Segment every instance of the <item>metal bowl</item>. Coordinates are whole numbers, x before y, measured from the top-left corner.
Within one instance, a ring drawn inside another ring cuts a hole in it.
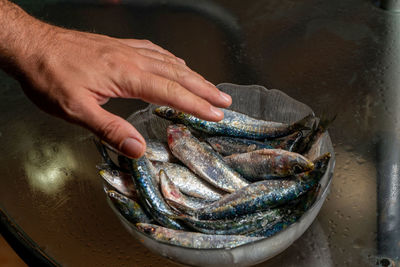
[[[286,249],[306,231],[316,217],[329,192],[335,161],[334,150],[328,133],[325,133],[319,142],[319,146],[310,154],[312,159],[327,152],[332,154],[328,168],[320,183],[321,189],[317,199],[313,205],[298,221],[274,236],[229,249],[200,249],[186,248],[157,241],[139,232],[134,225],[127,221],[113,206],[109,200],[109,204],[120,219],[125,228],[145,246],[152,251],[169,259],[183,264],[195,266],[250,266],[272,258]],[[216,87],[232,96],[233,103],[230,109],[261,119],[290,123],[296,121],[313,112],[309,107],[278,90],[273,89],[269,90],[264,87],[256,85],[245,86],[223,83]],[[153,114],[154,105],[150,105],[145,109],[137,112],[130,116],[127,120],[134,125],[145,138],[156,139],[166,141],[166,129],[170,122],[162,119]]]

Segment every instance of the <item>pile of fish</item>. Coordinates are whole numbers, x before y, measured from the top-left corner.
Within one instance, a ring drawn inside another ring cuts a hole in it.
[[[111,159],[104,144],[96,143],[105,163],[99,166],[101,176],[106,182],[106,193],[119,213],[140,231],[156,240],[179,246],[202,249],[217,248],[231,248],[276,234],[295,222],[312,206],[318,196],[320,180],[326,172],[331,155],[327,153],[316,158],[311,152],[332,120],[323,120],[310,115],[292,124],[259,120],[231,110],[223,110],[225,115],[221,122],[209,122],[167,107],[159,107],[154,110],[155,114],[172,122],[168,127],[166,133],[168,142],[164,143],[156,140],[147,140],[146,155],[134,161],[119,154],[117,163]]]

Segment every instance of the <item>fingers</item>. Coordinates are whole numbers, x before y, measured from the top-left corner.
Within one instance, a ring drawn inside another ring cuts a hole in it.
[[[212,84],[207,81],[201,76],[189,68],[185,65],[181,64],[181,60],[166,50],[146,40],[122,39],[117,39],[120,41],[132,47],[137,48],[135,51],[144,57],[144,61],[142,65],[143,71],[152,73],[178,83],[194,94],[203,98],[213,105],[220,107],[227,107],[231,105],[232,101],[230,96],[220,91]]]
[[[146,40],[130,39],[116,39],[119,41],[129,46],[136,48],[143,48],[159,52],[160,53],[166,55],[170,57],[176,58],[180,63],[185,64],[185,61],[182,59],[177,57],[171,53],[167,50],[155,44],[150,41]]]
[[[164,54],[157,51],[152,50],[148,49],[141,48],[137,48],[135,51],[141,55],[144,56],[160,61],[162,61],[175,64],[180,64],[184,65],[178,58],[173,56],[169,56],[168,54]]]
[[[187,90],[177,82],[145,71],[141,76],[140,81],[140,98],[145,101],[160,105],[167,105],[182,111],[193,114],[197,117],[210,121],[220,121],[223,117],[223,112],[209,103],[209,102]]]
[[[145,140],[133,126],[125,120],[103,109],[96,102],[88,103],[86,102],[81,114],[80,119],[85,127],[93,132],[104,141],[128,157],[133,158],[139,158],[144,154],[146,146]]]
[[[147,60],[143,67],[145,72],[149,72],[165,78],[180,84],[180,85],[188,90],[194,94],[206,100],[213,105],[220,107],[227,107],[231,105],[232,101],[230,96],[220,91],[212,84],[207,81],[201,76],[187,67],[182,65],[176,64],[170,61],[163,60],[159,60]]]

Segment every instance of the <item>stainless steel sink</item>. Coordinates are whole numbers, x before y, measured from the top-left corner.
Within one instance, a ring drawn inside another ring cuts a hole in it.
[[[268,88],[277,88],[310,107],[320,116],[339,114],[330,131],[337,157],[332,190],[317,219],[306,233],[285,252],[259,266],[385,266],[400,260],[400,180],[399,176],[400,62],[400,14],[379,9],[372,1],[360,0],[337,1],[299,0],[241,1],[237,0],[203,1],[189,0],[111,1],[44,1],[39,4],[32,1],[17,1],[32,14],[57,25],[119,37],[149,39],[185,59],[189,66],[214,83],[260,84]],[[102,191],[102,182],[95,167],[101,160],[91,140],[92,133],[43,113],[25,98],[16,81],[0,73],[0,144],[2,151],[0,158],[0,205],[5,219],[11,219],[15,224],[8,221],[7,236],[10,241],[14,237],[16,227],[30,237],[33,251],[39,251],[53,262],[68,266],[175,266],[175,264],[152,254],[126,232],[108,206]],[[144,102],[133,100],[113,100],[105,107],[123,118],[146,106]]]

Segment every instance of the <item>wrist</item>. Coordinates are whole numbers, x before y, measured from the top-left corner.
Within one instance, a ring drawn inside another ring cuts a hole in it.
[[[45,51],[45,45],[51,38],[54,26],[44,23],[32,17],[16,5],[7,1],[0,0],[0,28],[0,66],[8,73],[19,76],[19,74],[29,71],[35,61],[42,56]]]

